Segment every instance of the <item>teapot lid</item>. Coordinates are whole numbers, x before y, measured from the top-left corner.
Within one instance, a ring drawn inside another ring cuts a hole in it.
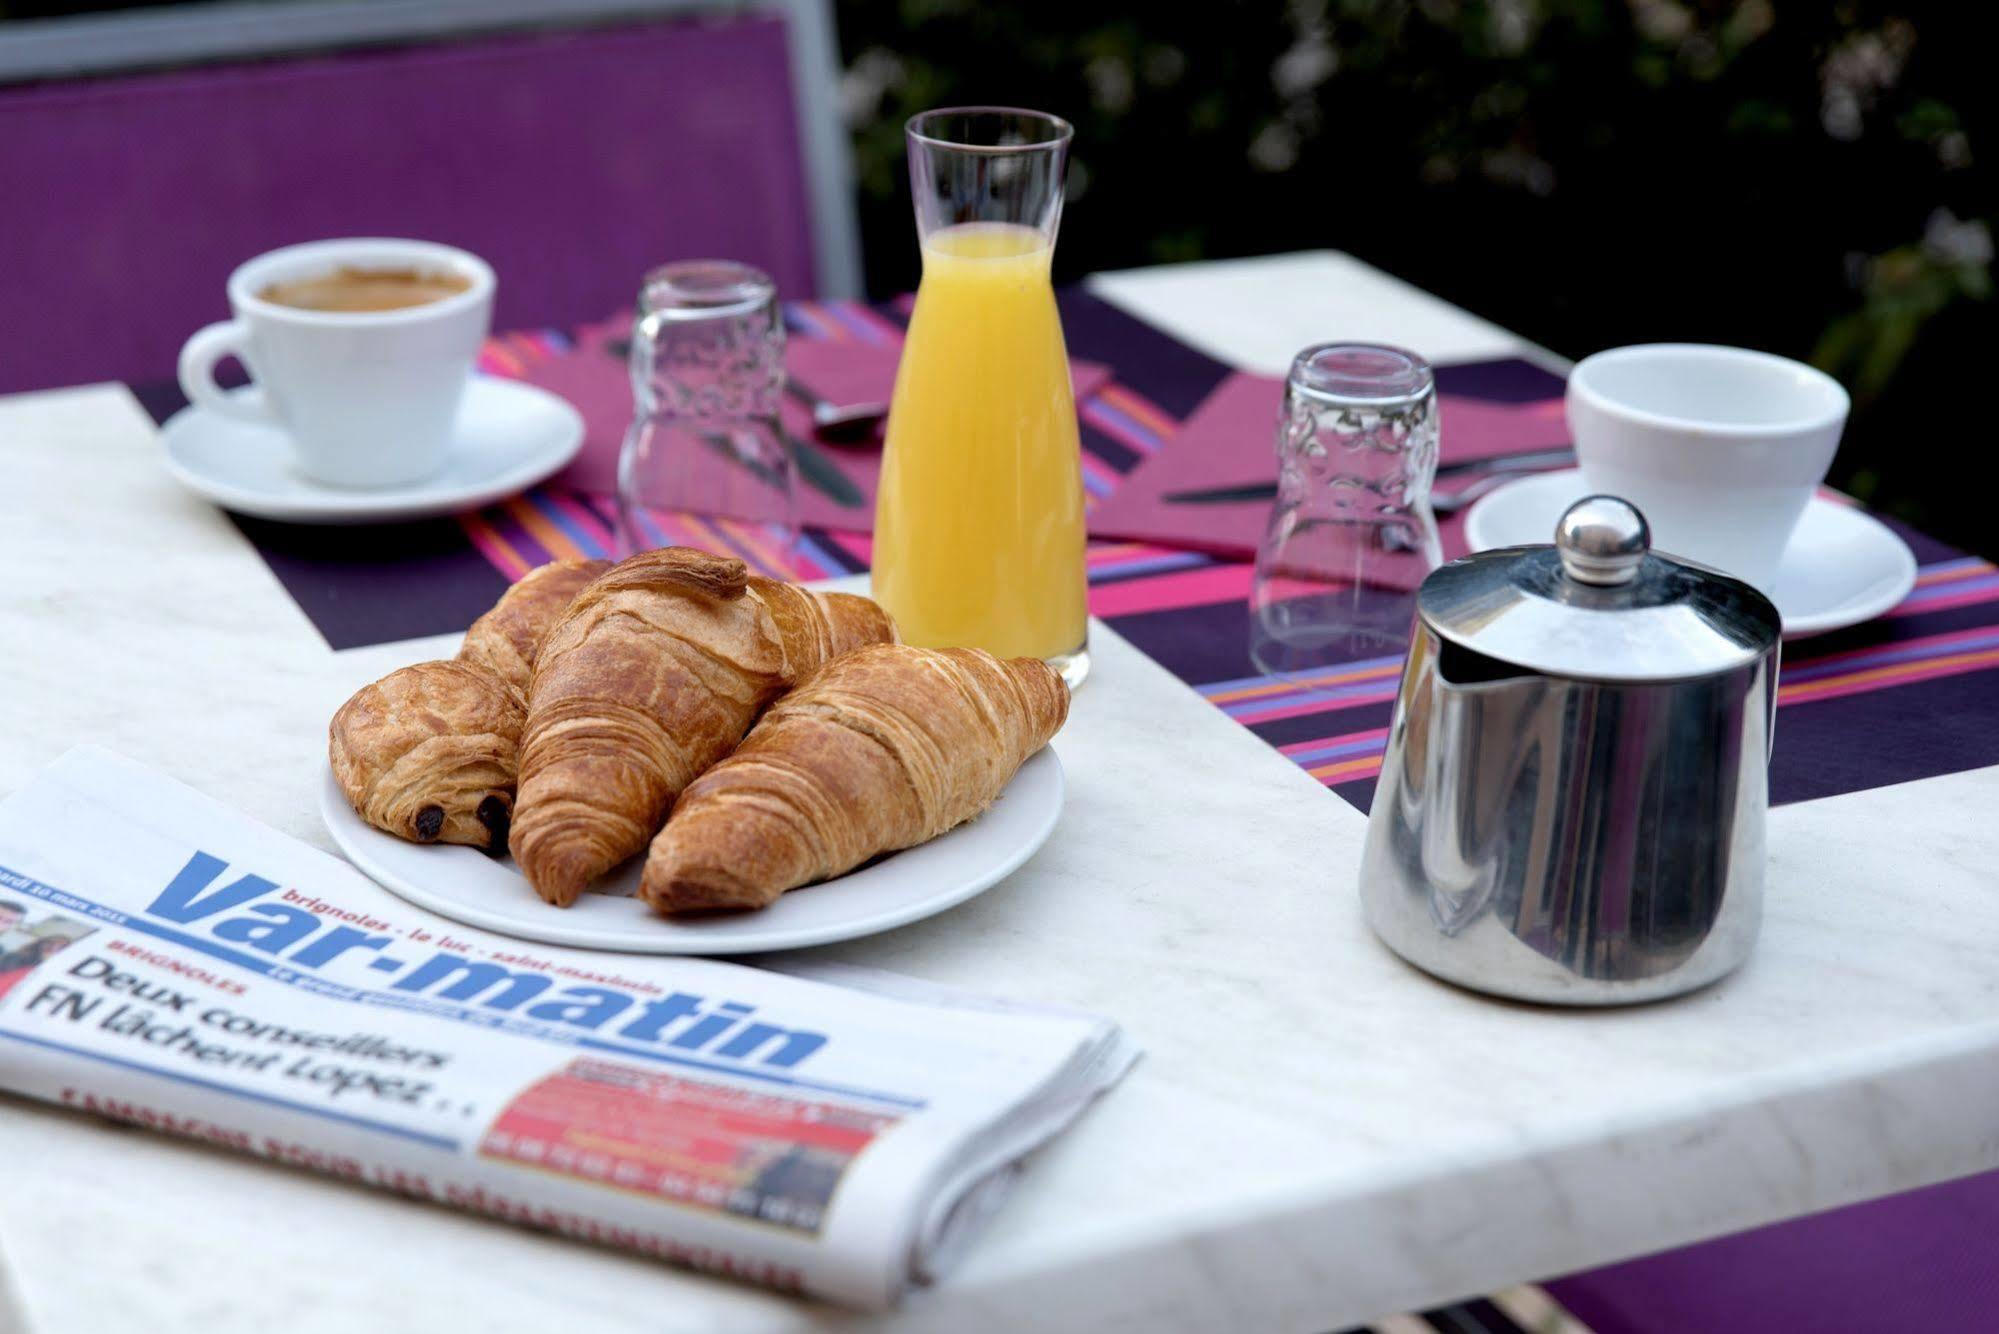
[[[1604,681],[1672,681],[1713,676],[1751,664],[1770,653],[1781,635],[1781,620],[1772,602],[1754,587],[1712,568],[1650,551],[1650,528],[1636,507],[1616,496],[1592,495],[1569,506],[1556,526],[1553,545],[1493,549],[1457,560],[1429,574],[1418,592],[1420,619],[1444,640],[1515,667],[1552,676]]]

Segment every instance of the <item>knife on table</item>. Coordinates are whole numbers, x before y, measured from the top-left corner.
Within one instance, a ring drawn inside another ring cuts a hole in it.
[[[865,494],[822,449],[810,442],[787,432],[784,437],[800,476],[806,483],[843,508],[862,508],[866,502]]]
[[[787,432],[782,436],[799,476],[809,485],[843,508],[860,508],[866,504],[866,496],[856,484],[818,447]],[[699,432],[703,444],[719,456],[742,467],[766,486],[777,486],[780,480],[770,466],[750,452],[737,447],[724,432]]]

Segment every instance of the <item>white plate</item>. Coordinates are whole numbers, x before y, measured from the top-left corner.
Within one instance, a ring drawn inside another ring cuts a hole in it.
[[[1884,613],[1902,601],[1914,586],[1918,565],[1906,544],[1886,526],[1859,509],[1814,496],[1783,554],[1774,598],[1787,638],[1805,637],[1861,623]],[[1497,489],[1476,503],[1466,515],[1465,532],[1471,550],[1552,542],[1555,524],[1568,504],[1590,493],[1579,469],[1534,475]]]
[[[190,490],[235,512],[268,519],[310,524],[356,524],[411,520],[477,508],[531,487],[566,466],[582,447],[585,424],[567,401],[528,384],[474,375],[464,396],[444,470],[421,483],[379,490],[353,490],[331,487],[305,477],[293,467],[291,446],[279,429],[219,417],[190,406],[173,415],[161,430],[168,471]]]
[[[756,912],[684,919],[664,919],[634,897],[642,867],[642,855],[564,910],[541,901],[509,858],[494,858],[465,846],[409,843],[361,822],[328,770],[322,784],[321,815],[335,842],[357,867],[388,889],[427,910],[476,927],[546,943],[639,953],[716,955],[761,952],[824,944],[875,934],[943,912],[990,888],[1022,865],[1049,838],[1063,803],[1065,775],[1051,747],[1028,759],[994,805],[979,817],[930,842],[876,861],[836,879],[788,893],[771,906]]]

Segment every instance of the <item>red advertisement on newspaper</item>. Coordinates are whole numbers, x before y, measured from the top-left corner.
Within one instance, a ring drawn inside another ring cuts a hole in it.
[[[687,1206],[723,1212],[809,1233],[818,1232],[835,1189],[856,1157],[900,1117],[835,1103],[743,1089],[593,1058],[581,1058],[526,1089],[506,1106],[483,1137],[481,1155],[641,1193]]]

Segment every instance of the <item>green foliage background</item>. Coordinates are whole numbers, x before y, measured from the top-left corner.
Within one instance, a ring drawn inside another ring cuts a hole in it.
[[[846,0],[838,6],[871,286],[884,295],[916,279],[900,127],[910,113],[939,104],[994,102],[1053,109],[1078,125],[1071,194],[1058,262],[1066,278],[1103,268],[1314,247],[1343,248],[1571,357],[1624,342],[1685,339],[1745,344],[1820,362],[1855,391],[1856,409],[1834,482],[1986,556],[1999,556],[1992,494],[1965,481],[1982,474],[1991,426],[1993,152],[1989,5],[1751,0],[1226,0],[1122,6],[946,0]]]

